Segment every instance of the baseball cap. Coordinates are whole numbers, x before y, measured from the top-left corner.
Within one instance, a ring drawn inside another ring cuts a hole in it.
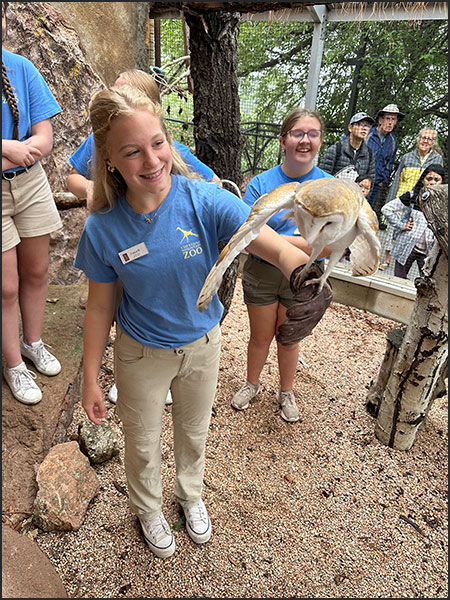
[[[387,104],[383,109],[379,110],[376,116],[377,119],[385,113],[389,113],[396,114],[398,115],[398,119],[399,121],[404,118],[405,114],[400,112],[399,107],[395,104]]]
[[[371,116],[364,112],[359,112],[357,113],[351,117],[349,124],[352,125],[361,121],[365,120],[370,122],[371,124],[375,124],[375,121]]]

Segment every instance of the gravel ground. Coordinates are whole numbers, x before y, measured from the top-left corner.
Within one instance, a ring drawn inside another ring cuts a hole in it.
[[[165,409],[162,438],[164,509],[167,520],[174,526],[177,548],[170,559],[158,559],[146,548],[135,517],[128,511],[122,447],[121,455],[95,468],[102,490],[91,503],[82,527],[74,533],[40,533],[35,540],[57,568],[70,597],[77,598],[415,598],[447,598],[447,397],[436,401],[410,452],[393,451],[374,438],[374,421],[364,408],[368,385],[377,373],[384,353],[386,332],[399,324],[360,310],[333,303],[312,336],[301,342],[301,355],[295,387],[302,420],[290,425],[280,419],[276,396],[279,381],[274,343],[262,376],[263,386],[247,410],[236,412],[230,406],[231,397],[244,381],[248,335],[248,321],[239,280],[232,306],[223,326],[223,346],[218,390],[207,444],[204,497],[213,525],[213,536],[205,546],[196,546],[187,535],[172,495],[174,476],[170,406]],[[105,392],[111,384],[112,348],[106,350],[103,380]],[[73,425],[73,433],[85,415],[77,405]],[[109,405],[109,419],[120,427],[113,405]]]

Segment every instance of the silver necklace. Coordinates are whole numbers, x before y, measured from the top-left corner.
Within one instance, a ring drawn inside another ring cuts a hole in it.
[[[156,212],[151,218],[147,217],[145,217],[145,222],[149,224],[151,224],[157,216],[162,205],[162,203],[165,201],[161,202],[161,203],[156,211]]]

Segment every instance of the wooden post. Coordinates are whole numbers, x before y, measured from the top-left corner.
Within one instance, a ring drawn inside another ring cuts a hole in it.
[[[375,434],[381,442],[395,449],[404,450],[410,449],[414,442],[418,428],[424,420],[434,399],[444,393],[445,387],[444,380],[447,375],[448,353],[448,263],[447,254],[440,245],[448,238],[448,219],[447,215],[448,191],[447,186],[435,186],[423,192],[424,202],[418,197],[426,215],[439,215],[429,223],[438,240],[424,266],[424,276],[416,279],[417,296],[410,322],[406,330],[396,358],[392,362],[392,352],[387,350],[376,383],[369,391],[367,402],[369,409],[379,403]],[[429,206],[425,210],[425,201]]]

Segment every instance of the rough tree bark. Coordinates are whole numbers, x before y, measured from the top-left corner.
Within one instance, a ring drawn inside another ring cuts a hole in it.
[[[220,178],[233,180],[239,187],[242,179],[241,170],[241,156],[243,141],[240,129],[240,112],[237,70],[237,51],[240,17],[239,13],[231,13],[220,11],[194,10],[191,5],[185,17],[189,30],[189,40],[191,73],[194,90],[194,134],[197,157],[211,167]],[[226,271],[218,295],[224,307],[223,320],[228,312],[233,297],[239,262],[238,256]]]
[[[368,405],[374,402],[374,393],[378,394],[380,401],[375,431],[375,435],[382,443],[399,450],[408,450],[413,445],[418,428],[424,420],[435,398],[445,393],[444,381],[447,375],[448,353],[448,263],[447,254],[441,246],[448,238],[448,186],[435,186],[435,189],[424,190],[419,199],[426,217],[436,215],[436,219],[430,220],[429,225],[437,235],[437,241],[424,267],[424,276],[416,279],[417,295],[412,315],[388,378],[382,375],[387,372],[386,361],[391,360],[392,353],[387,350],[375,387],[369,391]],[[386,381],[384,392],[380,389],[379,382]]]

